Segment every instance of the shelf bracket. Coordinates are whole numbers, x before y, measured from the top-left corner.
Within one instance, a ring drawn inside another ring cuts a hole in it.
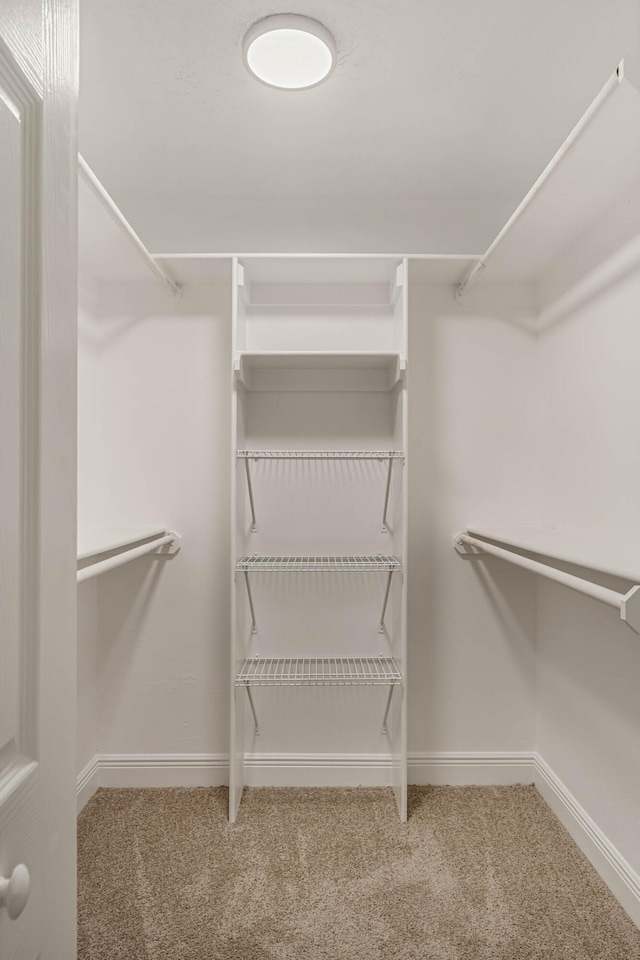
[[[252,628],[251,630],[252,634],[257,633],[257,629],[255,612],[254,607],[252,594],[250,586],[249,577],[248,571],[245,571],[244,574],[247,593],[249,605],[251,613],[252,623]]]
[[[394,687],[394,684],[390,685],[384,715],[381,732],[384,735],[388,734],[388,717],[390,709]]]
[[[383,511],[382,530],[383,533],[389,532],[389,527],[387,521],[388,506],[389,502],[391,483],[392,476],[393,458],[389,457],[388,466],[384,505]]]
[[[389,570],[388,575],[380,622],[379,629],[379,633],[385,633],[385,625],[384,621],[390,592],[393,570]]]
[[[247,684],[245,684],[245,688],[247,693],[249,703],[253,717],[254,723],[254,735],[259,736],[260,732],[259,728],[259,724],[251,690],[250,686]]]
[[[252,521],[251,529],[254,533],[257,529],[253,492],[250,472],[249,459],[245,457],[245,469],[249,499]]]

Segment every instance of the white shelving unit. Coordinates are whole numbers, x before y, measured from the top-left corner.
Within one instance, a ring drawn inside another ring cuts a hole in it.
[[[373,391],[389,391],[402,379],[407,364],[402,354],[372,351],[357,352],[353,351],[317,352],[307,351],[303,352],[269,352],[257,353],[241,352],[237,354],[235,371],[237,379],[249,390],[287,392],[312,391],[335,391],[346,392],[366,390]]]
[[[362,261],[345,258],[247,260],[233,262],[232,543],[232,628],[230,821],[236,820],[244,786],[246,753],[280,753],[283,738],[301,753],[324,711],[337,732],[335,752],[372,753],[372,743],[388,762],[388,784],[394,788],[401,820],[406,820],[406,542],[407,338],[406,259]],[[274,688],[370,688],[369,693],[304,691],[304,703]],[[303,578],[280,575],[307,573]]]

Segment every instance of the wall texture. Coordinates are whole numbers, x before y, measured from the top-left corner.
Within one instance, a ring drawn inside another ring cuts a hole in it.
[[[100,368],[97,344],[100,329],[98,315],[98,308],[87,291],[79,289],[78,347],[78,532],[99,523],[96,500],[100,479],[98,464],[100,433],[98,421],[100,382]],[[77,771],[81,771],[93,760],[99,745],[97,666],[97,624],[98,580],[90,580],[78,586],[77,715]]]
[[[536,471],[535,426],[534,338],[511,319],[518,311],[496,296],[491,310],[458,306],[449,287],[411,285],[410,290],[409,373],[410,414],[409,465],[409,742],[411,751],[504,751],[533,750],[535,733],[535,581],[525,573],[501,563],[465,561],[452,549],[454,534],[470,522],[521,523],[534,520]]]
[[[229,467],[230,291],[223,286],[189,290],[178,304],[162,299],[161,305],[102,309],[98,318],[82,317],[86,335],[81,336],[80,368],[94,375],[80,378],[86,390],[99,392],[97,407],[90,391],[91,415],[80,417],[80,449],[92,449],[92,456],[80,455],[82,515],[89,524],[138,527],[158,522],[182,534],[186,547],[172,558],[160,561],[145,557],[100,577],[95,583],[97,610],[95,669],[98,750],[103,753],[160,753],[222,751],[227,749],[229,592]],[[90,683],[93,612],[90,600],[83,597],[92,581],[82,587],[80,653],[82,684]],[[90,698],[81,693],[80,727],[90,720]],[[78,763],[86,762],[83,748]]]
[[[640,869],[640,839],[637,828],[640,764],[638,752],[640,643],[609,608],[496,560],[468,561],[451,549],[454,533],[468,523],[573,526],[607,539],[631,537],[640,524],[640,330],[637,323],[640,272],[627,269],[556,323],[533,334],[514,290],[474,295],[474,306],[456,304],[450,287],[410,286],[409,593],[409,748],[412,753],[537,751],[632,867]],[[79,511],[82,524],[165,524],[184,535],[184,550],[168,561],[144,558],[79,588],[79,771],[95,755],[226,754],[228,747],[230,290],[221,286],[188,290],[180,303],[95,310],[84,304],[80,317]],[[311,750],[327,751],[320,723]]]
[[[94,720],[99,752],[110,754],[227,753],[228,743],[230,294],[226,287],[188,290],[180,304],[102,309],[98,319],[85,311],[81,323],[80,513],[89,523],[121,526],[160,522],[184,535],[185,548],[168,562],[144,558],[99,578],[95,585],[81,588],[81,741],[79,767],[87,762]],[[469,312],[455,305],[450,288],[412,287],[410,307],[410,483],[409,706],[411,751],[524,751],[533,749],[535,724],[534,685],[535,584],[521,572],[487,564],[484,574],[452,550],[453,533],[471,519],[521,522],[533,509],[534,450],[532,337],[491,311]],[[313,750],[332,749],[321,737],[321,726],[314,738]],[[96,697],[88,693],[94,675]]]
[[[542,471],[540,481],[541,522],[550,526],[573,527],[591,532],[595,538],[627,544],[637,538],[640,522],[640,330],[637,319],[640,300],[640,269],[628,271],[540,336],[536,360],[538,365]],[[638,823],[640,788],[640,698],[637,691],[640,674],[640,637],[619,620],[612,609],[546,581],[538,585],[538,751],[625,858],[640,872],[640,833]],[[610,583],[615,589],[626,591],[631,585],[620,581]]]

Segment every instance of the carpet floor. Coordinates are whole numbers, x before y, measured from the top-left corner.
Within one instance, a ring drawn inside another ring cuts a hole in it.
[[[237,825],[227,823],[227,789],[99,790],[79,817],[79,960],[539,960],[640,960],[640,934],[533,787],[410,787],[409,823],[399,824],[391,791],[382,789],[246,789]]]

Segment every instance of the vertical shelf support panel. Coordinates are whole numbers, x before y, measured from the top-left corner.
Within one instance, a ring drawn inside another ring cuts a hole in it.
[[[249,459],[245,457],[245,469],[250,508],[252,521],[251,528],[252,532],[255,532],[257,528],[256,523],[256,518],[252,484],[250,472]]]
[[[253,635],[257,633],[257,626],[255,613],[252,594],[249,579],[249,575],[248,571],[244,571],[245,582],[252,621],[252,627],[251,631]]]
[[[385,617],[390,591],[393,573],[393,569],[388,572],[387,582],[379,626],[379,633],[385,633]]]
[[[393,462],[393,458],[389,458],[387,476],[383,513],[382,528],[382,532],[385,533],[389,531],[387,520],[388,507],[390,494]]]
[[[237,576],[231,573],[231,646],[230,667],[232,688],[230,700],[229,798],[229,822],[236,822],[244,785],[245,719],[244,693],[234,685],[238,663],[246,656],[244,630],[244,605],[238,594],[240,587]],[[245,511],[242,496],[242,478],[238,476],[238,464],[235,453],[239,445],[243,443],[245,434],[242,393],[237,380],[233,377],[231,401],[231,531],[230,552],[231,568],[234,572],[238,552],[245,548]],[[242,341],[239,329],[240,291],[242,280],[242,266],[234,256],[232,260],[232,290],[231,301],[232,323],[232,362],[235,363]]]

